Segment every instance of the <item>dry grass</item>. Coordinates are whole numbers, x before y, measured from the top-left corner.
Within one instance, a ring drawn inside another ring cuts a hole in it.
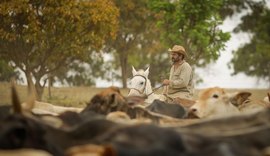
[[[51,90],[52,96],[50,99],[48,95],[48,90],[46,87],[42,98],[42,101],[52,103],[57,105],[70,106],[84,107],[89,100],[96,94],[105,89],[104,88],[86,87],[65,87],[57,88],[53,87]],[[0,105],[6,104],[10,104],[11,103],[10,92],[10,83],[0,82]],[[263,99],[266,95],[266,93],[270,90],[264,89],[224,89],[229,92],[240,91],[248,91],[252,93],[252,99]],[[18,85],[17,88],[21,101],[26,101],[28,95],[26,86]],[[121,93],[125,96],[127,95],[128,91],[127,89],[121,89]],[[196,90],[195,93],[195,98],[197,98],[198,92],[201,90]],[[157,93],[161,92],[160,88]]]

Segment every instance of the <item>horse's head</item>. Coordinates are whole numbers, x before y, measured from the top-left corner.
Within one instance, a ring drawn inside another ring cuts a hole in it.
[[[133,76],[129,83],[128,89],[129,88],[130,90],[128,96],[146,96],[150,93],[152,92],[151,84],[149,78],[148,80],[149,70],[149,66],[145,71],[141,69],[141,70],[136,71],[136,70],[132,65],[132,72]]]

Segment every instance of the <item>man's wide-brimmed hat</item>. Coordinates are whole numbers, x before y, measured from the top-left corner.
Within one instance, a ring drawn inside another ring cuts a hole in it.
[[[174,45],[172,49],[170,47],[168,51],[170,52],[174,52],[182,54],[186,57],[187,57],[187,54],[184,47],[179,45]]]

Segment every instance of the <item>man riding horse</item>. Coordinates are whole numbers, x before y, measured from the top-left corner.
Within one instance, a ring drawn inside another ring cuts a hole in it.
[[[164,79],[162,83],[162,84],[166,86],[164,87],[163,94],[167,95],[167,101],[171,101],[173,99],[178,98],[182,98],[192,100],[193,98],[194,89],[193,78],[193,72],[191,66],[184,60],[187,56],[187,54],[183,46],[178,45],[174,45],[172,49],[170,47],[169,51],[171,54],[172,66],[170,70],[170,74],[169,79]]]

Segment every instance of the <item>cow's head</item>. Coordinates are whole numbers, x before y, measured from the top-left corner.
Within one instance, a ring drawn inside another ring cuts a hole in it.
[[[120,93],[120,89],[116,87],[110,87],[106,89],[93,97],[88,105],[83,111],[88,111],[88,110],[96,112],[102,114],[108,114],[108,113],[121,110],[127,107],[126,101],[122,94]]]
[[[207,118],[211,117],[224,116],[239,112],[238,108],[231,103],[231,101],[232,97],[224,91],[224,89],[217,87],[213,87],[215,88],[209,88],[205,90],[200,92],[198,101],[190,108],[189,113],[190,114],[194,115],[200,118]]]

